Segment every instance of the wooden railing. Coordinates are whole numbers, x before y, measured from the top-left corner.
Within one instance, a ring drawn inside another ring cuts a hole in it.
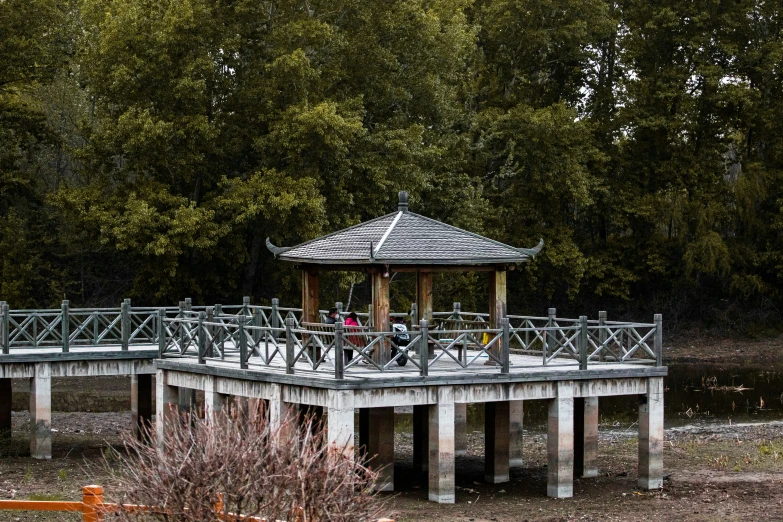
[[[346,327],[341,321],[334,325],[304,323],[288,317],[280,327],[255,324],[251,316],[240,315],[211,317],[201,311],[197,317],[162,318],[167,335],[160,334],[159,357],[197,357],[199,363],[207,364],[210,360],[237,363],[242,370],[252,367],[274,367],[288,374],[304,371],[328,373],[341,380],[349,368],[383,372],[417,372],[424,378],[434,369],[449,367],[482,369],[507,374],[513,369],[532,368],[556,364],[560,366],[572,365],[582,370],[599,365],[622,363],[662,366],[662,325],[660,316],[656,316],[655,323],[632,323],[608,322],[604,318],[597,320],[558,318],[552,309],[547,317],[510,316],[502,319],[501,328],[491,328],[480,314],[451,314],[431,322],[422,319],[402,343],[397,332],[377,332],[368,327]],[[538,357],[539,363],[529,358],[511,357],[512,353]],[[398,365],[406,359],[410,366]]]
[[[397,343],[396,332],[374,332],[367,313],[358,314],[361,331],[336,330],[302,322],[302,309],[281,307],[275,298],[269,307],[252,305],[246,296],[241,305],[193,306],[190,298],[180,302],[178,307],[133,307],[127,298],[119,308],[71,309],[67,300],[59,310],[9,310],[7,303],[0,301],[0,350],[4,355],[37,348],[54,348],[66,353],[73,347],[114,347],[127,352],[133,346],[157,347],[159,357],[196,356],[200,364],[212,360],[238,360],[241,369],[254,365],[284,367],[287,374],[301,369],[333,372],[336,378],[342,379],[347,369],[360,367],[385,372],[417,370],[424,377],[431,369],[448,362],[463,368],[493,365],[502,373],[531,364],[529,359],[510,358],[512,353],[540,357],[540,365],[573,364],[584,370],[590,365],[609,363],[636,363],[661,365],[662,328],[660,315],[656,315],[654,324],[607,321],[605,312],[600,312],[598,320],[558,318],[555,309],[549,309],[547,317],[509,315],[499,328],[490,328],[488,314],[462,311],[458,302],[450,312],[433,312],[433,320],[413,324],[407,344]],[[390,314],[407,320],[417,316],[413,305],[410,313]],[[341,319],[347,315],[339,302],[335,304]],[[389,359],[378,357],[380,352],[393,354]],[[334,353],[349,353],[349,358],[335,357]],[[321,320],[325,322],[327,311],[321,310]],[[405,358],[411,366],[398,366]]]
[[[43,501],[21,500],[0,500],[0,510],[67,512],[82,512],[84,522],[101,522],[119,512],[161,514],[174,514],[169,510],[159,507],[127,504],[105,503],[103,487],[95,485],[82,487],[82,501]],[[223,502],[219,499],[213,507],[216,518],[226,522],[268,522],[265,518],[235,514],[224,510]],[[394,522],[394,520],[385,518],[377,520],[377,522]],[[297,517],[295,521],[300,521],[301,517]]]

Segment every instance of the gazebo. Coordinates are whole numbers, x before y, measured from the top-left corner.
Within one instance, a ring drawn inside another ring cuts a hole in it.
[[[415,272],[417,277],[416,308],[419,316],[412,319],[415,324],[421,319],[432,320],[433,272],[478,271],[490,272],[489,300],[490,328],[499,328],[507,309],[506,286],[506,272],[509,266],[526,262],[537,255],[543,246],[543,238],[535,248],[517,248],[409,211],[407,191],[399,193],[399,203],[396,211],[339,231],[290,247],[277,247],[267,238],[266,243],[269,250],[279,259],[296,263],[302,270],[302,321],[317,322],[319,314],[318,290],[319,272],[325,270],[358,271],[370,273],[372,287],[372,325],[377,332],[390,330],[389,279],[392,272]],[[376,351],[373,356],[377,363],[384,364],[389,361],[391,350],[388,345]]]

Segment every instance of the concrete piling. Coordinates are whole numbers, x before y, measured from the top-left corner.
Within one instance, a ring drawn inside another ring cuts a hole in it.
[[[663,450],[664,428],[663,393],[663,378],[655,377],[647,379],[647,395],[640,397],[639,418],[638,456],[638,486],[647,489],[657,489],[663,487]]]
[[[524,462],[523,456],[524,454],[524,438],[523,434],[524,416],[524,401],[519,400],[509,401],[509,467],[514,468],[522,467]]]
[[[509,472],[509,446],[509,401],[485,402],[485,481],[494,484],[508,482],[510,477]]]
[[[429,437],[428,433],[429,425],[429,407],[426,405],[413,405],[413,461],[414,469],[417,473],[422,474],[426,473],[428,469],[429,459]]]
[[[369,466],[374,469],[378,470],[380,474],[376,483],[376,491],[394,491],[394,407],[383,407],[381,408],[370,408],[369,413],[369,436],[367,446],[367,453],[370,459]]]
[[[0,439],[6,439],[10,440],[12,435],[12,379],[8,378],[0,378]]]
[[[133,373],[131,376],[131,403],[132,425],[132,432],[137,439],[141,439],[144,433],[145,427],[149,429],[149,424],[152,419],[152,376],[148,374],[141,374]]]
[[[51,408],[51,363],[35,363],[35,376],[31,380],[30,403],[31,440],[30,447],[31,457],[37,459],[51,459],[52,453]]]
[[[350,458],[354,458],[354,397],[353,391],[341,390],[331,390],[329,393],[329,400],[327,424],[327,435],[329,448],[330,452],[339,452],[344,456]]]
[[[467,403],[455,403],[455,456],[463,456],[467,454]]]
[[[598,397],[586,397],[574,399],[574,475],[581,477],[594,477],[598,476],[597,460],[598,456]]]
[[[205,418],[210,419],[224,411],[226,409],[228,402],[228,396],[217,391],[216,382],[215,377],[210,376],[205,380],[204,401]]]
[[[554,498],[569,498],[573,496],[573,488],[574,412],[573,381],[562,381],[557,383],[557,396],[550,400],[548,416],[547,445],[547,496]]]
[[[178,387],[169,385],[166,381],[165,371],[158,370],[156,377],[156,427],[157,439],[159,444],[164,440],[170,427],[176,422],[178,422],[179,410],[178,412],[180,395]]]
[[[438,403],[428,406],[429,414],[429,464],[428,468],[429,486],[429,500],[441,503],[455,503],[455,497],[454,417],[454,392],[451,386],[442,386],[437,389]]]

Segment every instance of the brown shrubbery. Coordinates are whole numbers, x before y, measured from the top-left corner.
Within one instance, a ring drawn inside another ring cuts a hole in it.
[[[248,414],[219,414],[209,421],[183,416],[167,430],[167,437],[159,445],[154,433],[150,433],[151,442],[144,444],[127,435],[124,439],[124,449],[114,450],[104,461],[123,497],[117,500],[125,504],[137,504],[162,508],[158,514],[120,513],[119,520],[153,520],[187,522],[219,520],[214,508],[222,502],[222,512],[261,517],[271,521],[347,521],[370,520],[377,518],[382,505],[370,490],[376,475],[362,465],[342,456],[341,452],[327,450],[324,430],[310,418],[297,428],[288,424],[273,430],[262,412],[252,411]]]

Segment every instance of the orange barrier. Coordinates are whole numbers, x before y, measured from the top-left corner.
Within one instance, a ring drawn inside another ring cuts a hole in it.
[[[105,514],[121,511],[132,512],[165,512],[161,508],[139,505],[103,503],[103,486],[91,485],[82,488],[82,501],[42,501],[20,500],[0,500],[0,510],[50,511],[67,512],[81,512],[83,516],[83,522],[103,522]],[[226,514],[221,513],[224,507],[221,499],[214,507],[216,513],[220,519],[226,522],[266,522],[266,519],[240,515],[230,513]],[[393,520],[383,518],[376,522],[394,522]]]

